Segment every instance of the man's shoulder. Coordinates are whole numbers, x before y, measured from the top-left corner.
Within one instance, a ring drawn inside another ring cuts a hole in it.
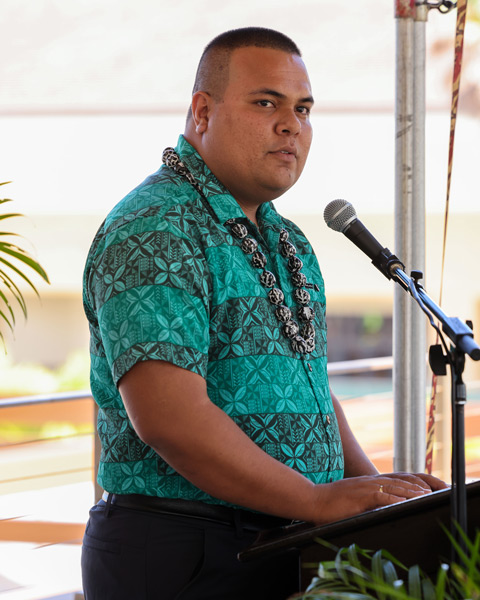
[[[169,231],[182,238],[188,237],[195,227],[196,217],[196,205],[197,194],[189,183],[183,181],[169,169],[161,168],[129,193],[110,211],[99,229],[92,243],[87,259],[87,268],[97,256],[101,255],[111,246],[116,246],[125,242],[129,238],[142,236],[155,231]]]
[[[160,168],[157,172],[151,175],[124,197],[110,212],[105,221],[105,232],[133,222],[137,218],[152,216],[163,216],[173,211],[177,207],[183,207],[182,213],[190,207],[196,198],[196,194],[191,185],[167,168]]]

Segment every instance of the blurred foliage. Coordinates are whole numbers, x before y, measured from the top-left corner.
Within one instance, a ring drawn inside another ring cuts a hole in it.
[[[8,422],[0,422],[0,447],[35,441],[74,437],[79,435],[92,434],[94,431],[93,419],[89,422],[83,423],[76,423],[49,421],[44,423]]]
[[[294,597],[300,600],[314,600],[318,599],[347,600],[443,600],[480,599],[480,531],[476,532],[475,538],[471,540],[458,528],[463,545],[453,538],[449,531],[444,530],[456,552],[456,560],[450,564],[440,564],[436,578],[428,577],[418,565],[407,568],[388,552],[384,550],[373,552],[360,548],[355,544],[337,551],[335,560],[321,562],[318,566],[318,574],[304,593]],[[330,545],[319,540],[324,545]]]
[[[27,315],[27,308],[25,300],[19,285],[25,283],[38,295],[37,289],[25,272],[25,267],[33,271],[45,281],[49,283],[48,277],[42,266],[24,249],[8,240],[8,239],[18,234],[8,231],[0,231],[0,317],[12,332],[15,324],[15,313],[14,306],[20,307],[25,319]],[[0,213],[0,221],[16,217],[23,217],[20,213],[7,213]],[[6,198],[0,199],[0,206],[13,201]],[[0,329],[0,340],[4,343],[4,337]],[[6,185],[11,182],[1,182],[0,186]]]
[[[477,21],[475,22],[480,23],[480,0],[469,0],[469,1],[467,5],[467,18],[472,21]]]
[[[51,369],[39,364],[14,363],[8,356],[0,354],[0,397],[6,398],[22,396],[29,396],[89,390],[89,356],[87,351],[77,351],[69,356],[64,364],[56,369]],[[43,404],[36,407],[35,414],[32,406],[17,408],[13,417],[9,408],[10,416],[7,420],[0,411],[0,446],[41,439],[67,437],[94,432],[93,412],[71,408],[71,403],[54,404]],[[40,409],[42,417],[37,416]]]
[[[378,313],[370,313],[365,315],[364,315],[362,320],[363,324],[363,332],[368,335],[375,335],[380,334],[385,323],[385,320],[382,314]]]
[[[0,355],[0,397],[9,397],[55,393],[67,391],[79,391],[89,389],[89,369],[90,359],[87,351],[77,351],[68,356],[64,364],[56,369],[50,369],[40,364],[32,363],[15,363],[7,356]]]

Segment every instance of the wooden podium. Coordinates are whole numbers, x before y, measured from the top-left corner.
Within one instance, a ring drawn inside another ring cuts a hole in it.
[[[361,514],[355,517],[322,526],[300,523],[260,533],[254,544],[239,554],[239,561],[248,561],[263,556],[292,549],[300,549],[302,562],[318,562],[334,558],[335,552],[318,543],[315,538],[320,538],[329,542],[339,548],[348,546],[354,543],[365,549],[371,550],[386,549],[408,567],[418,564],[428,574],[435,575],[442,560],[450,560],[451,554],[450,543],[440,524],[450,528],[450,500],[451,492],[449,488],[422,497]],[[468,533],[471,539],[475,534],[475,530],[480,528],[480,480],[467,485],[467,497]]]

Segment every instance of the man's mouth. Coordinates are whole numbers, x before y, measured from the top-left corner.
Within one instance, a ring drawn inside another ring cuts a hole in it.
[[[296,157],[296,152],[295,150],[283,149],[280,149],[272,152],[274,155],[284,160],[294,160]]]
[[[278,149],[277,152],[279,152],[283,154],[291,154],[295,155],[297,154],[296,149],[295,147],[284,147]]]

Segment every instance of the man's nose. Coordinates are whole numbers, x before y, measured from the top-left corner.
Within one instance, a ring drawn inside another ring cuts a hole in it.
[[[282,134],[287,134],[296,135],[300,133],[302,126],[301,121],[298,116],[294,111],[290,110],[286,110],[282,112],[277,123],[276,129],[277,133]]]

